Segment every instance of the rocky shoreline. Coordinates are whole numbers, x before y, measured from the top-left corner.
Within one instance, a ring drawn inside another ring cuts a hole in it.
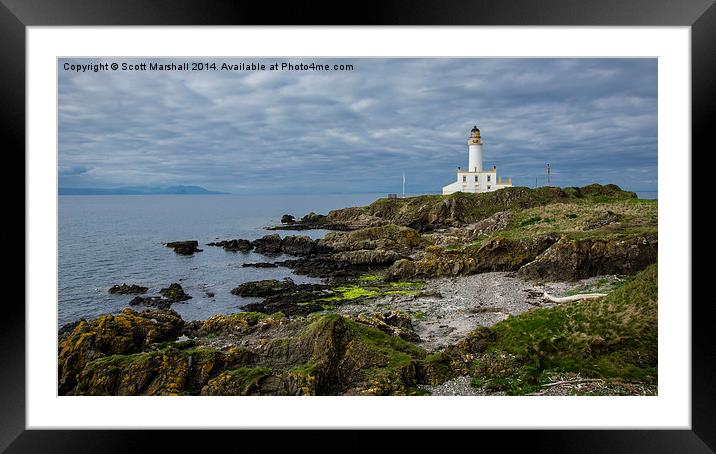
[[[460,391],[466,394],[540,394],[542,383],[559,374],[585,374],[608,385],[588,388],[590,393],[615,389],[649,393],[655,389],[655,354],[632,337],[635,324],[602,333],[602,318],[618,316],[601,310],[606,301],[633,317],[635,303],[648,319],[637,329],[651,328],[654,278],[658,242],[656,202],[643,201],[613,185],[592,185],[581,188],[509,188],[491,193],[381,199],[368,206],[335,210],[325,215],[311,213],[299,219],[287,214],[273,230],[331,229],[320,241],[301,235],[270,234],[256,240],[230,239],[206,244],[241,254],[250,251],[267,256],[290,255],[293,259],[245,264],[254,267],[288,266],[297,274],[322,278],[323,284],[297,284],[289,279],[247,282],[237,286],[231,294],[261,298],[238,314],[214,316],[205,321],[183,321],[170,306],[191,299],[176,282],[155,296],[136,296],[129,304],[152,307],[140,312],[129,309],[92,320],[80,320],[59,329],[59,358],[60,395],[171,394],[231,395],[368,394],[447,394]],[[558,296],[596,290],[608,295],[602,299],[558,305],[542,297],[546,292]],[[165,243],[183,256],[200,252],[197,240]],[[595,319],[594,326],[574,326],[563,319],[562,311],[577,311],[576,319]],[[144,286],[122,284],[109,289],[115,294],[146,293]],[[585,362],[557,359],[570,354],[607,362],[595,370]],[[542,331],[551,325],[561,338]],[[634,292],[633,301],[624,301],[624,292]]]

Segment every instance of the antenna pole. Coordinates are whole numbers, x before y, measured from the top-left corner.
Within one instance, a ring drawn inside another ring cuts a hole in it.
[[[551,186],[551,166],[548,162],[547,164],[547,185],[550,186]]]
[[[405,173],[403,173],[402,190],[402,197],[405,198]]]

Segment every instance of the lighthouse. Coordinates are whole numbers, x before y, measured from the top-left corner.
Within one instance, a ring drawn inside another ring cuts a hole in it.
[[[473,172],[482,172],[483,150],[483,146],[479,129],[478,129],[476,124],[470,132],[470,136],[468,140],[469,160],[468,171]]]
[[[486,171],[483,167],[483,143],[480,130],[476,124],[470,131],[468,142],[468,169],[457,168],[457,181],[443,187],[442,191],[443,195],[447,195],[457,192],[468,192],[472,193],[489,192],[512,186],[512,178],[505,180],[497,177],[496,165]]]

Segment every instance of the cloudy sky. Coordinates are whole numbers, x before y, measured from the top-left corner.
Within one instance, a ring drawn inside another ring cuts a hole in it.
[[[611,182],[632,190],[655,190],[657,186],[657,59],[308,59],[292,61],[355,65],[353,71],[125,71],[77,72],[63,69],[65,63],[159,61],[155,60],[59,60],[59,179],[61,187],[165,186],[185,183],[233,193],[400,192],[403,173],[407,174],[406,193],[435,192],[454,180],[456,166],[467,167],[467,136],[474,123],[482,130],[486,167],[497,165],[499,176],[512,177],[515,185],[532,186],[545,183],[545,164],[552,163],[554,185],[567,186]],[[254,59],[216,59],[216,64],[261,61]],[[264,59],[266,65],[287,60]]]

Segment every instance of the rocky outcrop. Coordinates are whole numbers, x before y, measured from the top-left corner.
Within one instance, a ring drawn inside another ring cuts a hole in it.
[[[313,255],[319,253],[327,253],[331,251],[326,247],[321,245],[318,241],[314,240],[307,236],[287,236],[282,238],[277,234],[271,234],[253,241],[253,245],[256,252],[263,254],[285,254],[297,256],[304,256]]]
[[[150,307],[160,309],[169,309],[175,301],[160,296],[156,296],[140,297],[138,296],[129,301],[130,306],[139,306]]]
[[[504,230],[508,227],[511,217],[510,211],[500,211],[487,218],[466,226],[465,230],[466,230],[470,238],[476,238],[483,235],[491,235],[497,232]]]
[[[387,266],[404,257],[404,256],[392,250],[375,249],[377,250],[365,250],[347,251],[338,253],[331,255],[331,260],[335,262],[341,262],[356,266],[374,265],[381,266]]]
[[[616,274],[633,274],[644,269],[649,265],[657,262],[658,254],[658,238],[656,234],[648,234],[619,239],[571,239],[563,237],[532,262],[522,267],[518,272],[519,276],[527,279],[550,280],[554,281],[575,280],[599,275]]]
[[[355,317],[357,321],[380,330],[392,336],[398,337],[411,342],[420,342],[420,337],[416,334],[412,325],[411,316],[399,311],[387,311],[369,314],[361,313]]]
[[[193,298],[185,293],[185,292],[181,285],[177,283],[172,283],[166,288],[162,288],[159,292],[163,297],[170,300],[174,302],[179,302],[187,300]]]
[[[291,278],[286,278],[280,281],[274,279],[246,282],[231,290],[231,293],[238,296],[249,297],[264,297],[295,290],[297,286]]]
[[[326,303],[319,300],[333,296],[330,286],[321,284],[296,284],[289,277],[281,281],[275,280],[267,280],[247,282],[232,290],[231,293],[238,296],[251,297],[263,297],[264,301],[256,303],[250,303],[243,307],[247,311],[272,314],[280,312],[287,315],[304,315],[323,310]]]
[[[422,349],[365,324],[333,314],[292,320],[259,314],[247,313],[213,317],[206,321],[183,324],[174,312],[155,311],[140,313],[127,310],[116,317],[106,316],[91,322],[80,322],[60,345],[60,395],[333,395],[350,394],[412,394],[421,378],[420,362],[426,355]],[[169,342],[181,331],[195,337],[185,342]],[[99,338],[110,339],[109,343],[100,343]],[[149,329],[146,324],[156,325],[156,330]]]
[[[604,198],[613,199],[636,198],[636,193],[621,190],[617,185],[591,185],[580,188],[574,187],[563,188],[547,187],[532,189],[524,187],[512,187],[488,193],[457,193],[447,196],[430,195],[395,199],[380,199],[365,207],[353,207],[330,211],[314,228],[327,228],[337,230],[352,230],[389,224],[411,227],[421,232],[428,232],[440,228],[461,227],[481,221],[500,212],[515,209],[522,209],[587,198]]]
[[[462,244],[467,244],[485,236],[489,236],[501,231],[508,229],[512,216],[509,211],[501,211],[487,218],[463,227],[452,227],[435,230],[425,235],[435,244],[441,246],[448,246]]]
[[[135,297],[128,303],[132,306],[138,306],[153,307],[159,309],[168,309],[175,303],[185,301],[192,298],[191,296],[185,293],[181,285],[177,283],[172,283],[168,288],[162,288],[158,293],[162,296]]]
[[[306,236],[286,236],[281,241],[281,251],[285,254],[296,256],[306,256],[315,254],[319,252],[326,252],[329,250],[319,246],[318,242]]]
[[[297,220],[292,215],[284,215],[281,220],[281,225],[266,228],[269,230],[307,230],[316,229],[339,230],[350,230],[352,226],[345,224],[328,222],[328,216],[312,212]]]
[[[76,386],[78,377],[88,363],[102,358],[108,355],[127,355],[142,351],[152,344],[173,339],[178,336],[184,323],[175,311],[159,311],[155,310],[140,312],[126,309],[117,315],[104,315],[90,321],[80,320],[69,333],[60,336],[58,363],[59,394],[71,393]]]
[[[302,237],[287,237],[282,240],[281,250],[289,254],[303,257],[296,260],[287,260],[279,263],[279,265],[290,267],[297,273],[311,276],[329,278],[341,278],[352,277],[375,268],[383,268],[427,246],[430,242],[413,229],[392,225],[385,225],[378,227],[371,227],[347,232],[330,232],[322,239],[317,241]],[[301,239],[295,246],[290,241],[295,241]]]
[[[516,271],[522,266],[530,262],[558,240],[558,235],[544,235],[539,237],[517,240],[512,240],[500,237],[487,240],[479,245],[455,250],[434,246],[427,248],[424,257],[418,260],[403,259],[396,262],[389,268],[387,277],[394,280],[407,279],[418,277],[431,277],[464,275],[492,271]]]
[[[282,240],[279,234],[273,234],[271,235],[267,235],[261,238],[254,240],[252,243],[257,253],[266,254],[280,254],[282,251]]]
[[[254,246],[250,241],[243,239],[235,239],[231,240],[226,240],[215,242],[207,243],[208,246],[212,246],[221,247],[227,251],[238,252],[248,252],[252,250]]]
[[[358,230],[346,232],[329,232],[324,238],[320,240],[320,244],[333,251],[339,252],[363,250],[387,250],[403,252],[409,252],[417,248],[423,248],[431,243],[422,237],[419,232],[411,228],[394,225],[383,225],[385,226],[363,228]]]
[[[173,249],[175,253],[182,255],[192,255],[196,252],[201,252],[202,250],[198,248],[198,241],[192,240],[186,241],[178,241],[165,243],[164,245],[169,248]]]
[[[147,292],[148,288],[134,284],[130,285],[124,283],[120,285],[114,285],[107,291],[111,294],[142,294]]]

